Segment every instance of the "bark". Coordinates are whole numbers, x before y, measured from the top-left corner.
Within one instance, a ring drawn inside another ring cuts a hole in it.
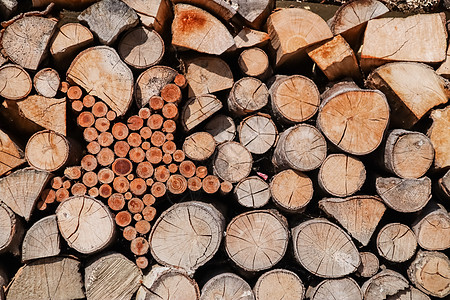
[[[0,203],[0,253],[9,252],[13,253],[15,255],[20,255],[20,244],[22,240],[24,232],[23,225],[21,221],[8,206],[1,202]]]

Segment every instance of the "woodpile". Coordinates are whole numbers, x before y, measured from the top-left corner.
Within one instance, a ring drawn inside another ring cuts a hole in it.
[[[297,299],[404,300],[447,299],[450,295],[450,109],[449,57],[446,15],[436,1],[355,0],[331,5],[268,0],[249,1],[161,0],[36,0],[30,1],[0,0],[1,29],[0,34],[0,300],[29,299],[101,299],[266,300]],[[392,10],[420,12],[414,15],[388,13]]]

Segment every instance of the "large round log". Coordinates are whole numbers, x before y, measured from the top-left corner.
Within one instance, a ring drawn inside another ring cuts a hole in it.
[[[112,214],[109,210],[102,202],[89,196],[74,196],[67,199],[59,205],[56,211],[58,226],[61,234],[70,247],[84,254],[89,254],[103,250],[114,241],[115,231],[115,223]]]
[[[336,225],[324,219],[317,218],[302,223],[292,229],[292,234],[294,253],[297,260],[304,268],[316,276],[328,278],[336,278],[344,276],[354,272],[360,264],[360,259],[359,252],[349,236],[341,229]],[[332,236],[332,242],[327,238]],[[328,234],[324,235],[325,231]]]
[[[23,240],[22,247],[22,261],[26,261],[34,259],[55,256],[59,254],[61,249],[60,246],[60,236],[57,224],[56,215],[51,215],[37,221],[27,232]]]
[[[225,239],[225,248],[228,255],[235,264],[246,271],[254,272],[271,268],[282,259],[286,251],[289,237],[287,220],[275,210],[254,210],[249,212],[241,214],[233,218],[227,227]]]
[[[305,288],[302,281],[297,274],[291,271],[283,269],[274,269],[263,274],[259,277],[254,287],[254,292],[256,300],[300,300],[304,299],[305,292]]]
[[[429,207],[426,207],[414,222],[412,228],[417,238],[417,242],[423,249],[430,250],[445,250],[450,248],[450,214],[441,206],[434,205],[434,203],[430,203]]]
[[[150,250],[155,260],[164,265],[182,268],[192,274],[199,267],[209,261],[216,252],[220,244],[225,224],[222,214],[216,209],[212,205],[200,202],[192,201],[174,205],[164,212],[160,216],[153,226],[152,230],[149,237]]]

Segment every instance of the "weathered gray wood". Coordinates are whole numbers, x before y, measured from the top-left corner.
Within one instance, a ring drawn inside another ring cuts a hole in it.
[[[162,34],[167,30],[168,24],[172,17],[173,13],[171,9],[169,0],[124,0],[122,1],[135,10],[141,21],[144,26],[151,28],[155,30],[160,34]]]
[[[415,253],[417,246],[416,236],[411,229],[407,226],[403,224],[397,223],[390,223],[381,228],[376,239],[378,253],[384,258],[390,261],[399,263],[404,262],[410,259]]]
[[[135,100],[139,108],[143,107],[148,104],[149,100],[152,96],[159,96],[162,88],[173,81],[178,72],[171,68],[166,66],[153,66],[140,74],[136,81],[134,90],[134,94]]]
[[[246,118],[240,123],[239,130],[239,139],[242,145],[248,149],[252,153],[257,154],[261,154],[265,153],[271,149],[277,141],[278,137],[278,132],[275,124],[272,120],[269,115],[261,114],[257,114]]]
[[[254,292],[256,300],[300,300],[304,299],[305,289],[302,281],[298,275],[291,271],[283,269],[274,269],[263,274],[259,277],[254,287]]]
[[[267,104],[269,96],[269,92],[265,84],[260,81],[259,79],[251,77],[244,77],[239,80],[235,82],[231,90],[227,100],[228,106],[229,111],[234,114],[238,116],[242,116],[259,110]]]
[[[103,0],[92,5],[81,13],[78,17],[78,20],[87,23],[90,29],[99,39],[102,44],[110,45],[114,43],[120,33],[137,25],[139,21],[138,16],[135,11],[123,2],[118,0]]]
[[[360,252],[361,262],[357,270],[357,275],[364,277],[369,278],[373,276],[377,273],[378,273],[379,267],[379,260],[376,255],[370,252]]]
[[[215,96],[211,94],[205,94],[198,96],[194,97],[188,100],[184,105],[181,112],[181,125],[185,131],[190,131],[198,125],[207,119],[222,108],[223,106],[222,102]]]
[[[56,215],[51,215],[41,219],[31,226],[28,230],[23,240],[22,247],[22,261],[26,261],[34,259],[55,256],[59,254],[61,249],[60,244],[60,236],[57,224]]]
[[[358,284],[350,277],[339,279],[328,279],[321,282],[316,285],[312,285],[308,288],[307,293],[307,297],[312,300],[344,299],[349,300],[362,300],[363,296]]]
[[[392,270],[386,269],[377,274],[366,281],[361,287],[364,299],[370,300],[385,299],[387,296],[394,295],[409,287],[409,283],[407,279],[400,274]]]
[[[24,232],[23,225],[21,221],[8,206],[1,202],[0,203],[0,253],[9,252],[13,253],[15,255],[20,255],[20,245]]]
[[[217,115],[213,117],[205,124],[204,129],[205,131],[210,133],[214,138],[217,144],[224,142],[233,140],[236,134],[236,126],[232,118],[228,116],[224,115]]]
[[[233,193],[236,199],[242,206],[254,208],[259,208],[267,204],[270,199],[271,195],[270,189],[268,184],[264,180],[257,176],[251,176],[241,180],[235,187]]]
[[[18,5],[18,1],[16,0],[0,0],[0,12],[2,15],[4,19],[5,19],[9,18],[12,14],[12,13],[16,11]]]
[[[252,157],[249,151],[243,146],[236,142],[232,141],[230,142],[226,142],[221,144],[216,147],[217,151],[213,159],[213,167],[214,173],[222,179],[229,182],[234,183],[238,182],[243,179],[247,177],[250,173],[252,169],[253,161]]]
[[[21,66],[13,64],[6,64],[0,68],[0,96],[12,100],[18,100],[24,98],[31,92],[32,86],[31,77]]]
[[[45,68],[36,73],[34,77],[33,82],[35,89],[39,94],[45,97],[50,98],[55,97],[59,89],[60,84],[60,80],[59,75],[55,69],[49,68]]]

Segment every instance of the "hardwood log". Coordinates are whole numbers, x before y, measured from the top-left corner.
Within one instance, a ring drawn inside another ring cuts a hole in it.
[[[163,34],[166,30],[167,24],[169,20],[171,20],[173,14],[171,9],[169,1],[165,0],[154,0],[150,1],[144,0],[124,0],[122,1],[135,10],[141,21],[144,26],[151,28],[155,30],[160,34]]]
[[[160,62],[164,54],[164,42],[160,35],[155,31],[146,29],[145,27],[140,26],[128,31],[121,40],[118,47],[118,52],[124,61],[131,66],[138,69],[145,69],[157,64]]]
[[[392,112],[392,116],[391,121],[393,126],[407,129],[411,127],[416,123],[431,109],[436,106],[447,102],[448,98],[446,91],[444,79],[438,75],[432,68],[424,64],[411,62],[397,62],[384,65],[374,70],[367,78],[366,85],[371,88],[377,89],[384,93],[390,105]],[[415,76],[410,76],[410,74],[415,74]]]
[[[187,73],[185,74],[188,85],[188,90],[189,96],[194,96],[226,90],[232,87],[234,82],[232,73],[227,63],[218,57],[214,56],[202,56],[186,60],[184,64]]]
[[[412,225],[412,228],[417,238],[417,242],[423,249],[430,250],[445,250],[450,248],[450,216],[446,210],[441,206],[430,202],[430,205],[424,209],[420,215],[416,219]]]
[[[430,115],[433,123],[427,134],[431,141],[433,145],[435,152],[435,157],[434,164],[435,168],[446,168],[450,166],[450,141],[447,137],[447,130],[450,124],[450,106],[447,106],[446,108],[433,110]]]
[[[36,70],[44,58],[47,52],[47,46],[55,30],[57,22],[55,20],[37,16],[26,16],[18,19],[8,26],[5,30],[2,37],[2,47],[11,61],[18,64],[26,69]],[[27,45],[27,47],[23,47],[23,45]]]
[[[21,221],[8,206],[4,203],[0,202],[0,253],[6,252],[10,252],[16,255],[20,255],[20,244],[22,240],[24,232],[23,225]]]
[[[359,252],[349,236],[341,229],[336,225],[324,219],[317,218],[302,223],[292,229],[292,235],[295,257],[300,264],[307,270],[317,276],[328,278],[335,278],[344,276],[354,272],[360,263],[360,259]],[[333,240],[331,243],[327,236],[332,236]],[[326,236],[321,233],[328,232]]]
[[[309,46],[332,37],[332,34],[327,24],[322,18],[308,10],[297,8],[286,8],[273,13],[268,17],[266,26],[270,37],[270,46],[273,51],[275,68],[299,58],[305,57],[305,49]]]
[[[409,280],[420,290],[429,295],[441,298],[444,298],[450,294],[450,259],[443,253],[431,251],[425,251],[419,250],[414,260],[409,267],[407,272]]]
[[[328,215],[329,215],[338,221],[347,231],[351,236],[365,246],[369,243],[370,239],[386,209],[380,198],[373,196],[354,196],[343,199],[335,198],[325,198],[319,201],[319,207]]]
[[[85,297],[83,289],[82,277],[80,273],[80,261],[72,257],[50,257],[36,260],[18,270],[7,292],[7,299],[16,300],[58,299],[62,300],[81,299]]]
[[[319,92],[315,83],[309,78],[299,75],[294,75],[292,76],[276,76],[274,81],[270,88],[271,104],[272,111],[275,117],[286,123],[296,123],[305,121],[314,116],[318,109],[320,102]]]
[[[90,29],[99,39],[102,44],[109,45],[113,44],[121,32],[123,32],[137,25],[139,21],[139,19],[135,11],[123,2],[118,0],[102,0],[92,5],[82,12],[78,17],[79,21],[87,23]]]
[[[387,138],[383,158],[384,164],[387,169],[399,177],[404,178],[418,178],[424,176],[432,164],[434,156],[434,149],[431,140],[423,134],[419,132],[408,131],[399,129],[393,129]]]
[[[49,68],[45,68],[36,73],[33,80],[34,86],[36,91],[41,95],[45,97],[50,98],[55,97],[58,91],[60,84],[60,80],[59,75],[55,69]]]
[[[357,80],[361,78],[361,72],[359,68],[358,61],[355,54],[350,46],[341,35],[336,35],[334,38],[318,45],[312,46],[306,50],[308,55],[318,66],[330,81],[334,81],[341,78],[349,77]]]
[[[244,77],[239,80],[235,82],[227,100],[228,106],[229,111],[234,114],[238,116],[243,116],[261,109],[267,104],[269,96],[269,92],[265,84],[260,81],[259,79],[251,77]]]
[[[144,276],[142,284],[136,295],[136,300],[160,300],[179,299],[200,300],[200,291],[198,286],[194,279],[190,278],[186,272],[181,269],[169,268],[155,265],[148,274]]]
[[[200,96],[195,97],[188,100],[183,107],[181,113],[181,125],[185,131],[190,131],[198,125],[207,119],[212,115],[223,107],[222,103],[216,96],[209,94],[205,94]]]
[[[298,171],[287,169],[276,174],[272,179],[270,185],[270,193],[276,205],[288,212],[302,212],[311,200],[313,196],[313,184],[310,178],[306,175]]]
[[[228,255],[234,263],[245,271],[254,272],[271,268],[281,260],[286,252],[289,237],[287,220],[275,210],[254,210],[234,217],[228,225],[226,230],[225,241],[225,249]]]
[[[60,244],[60,236],[57,224],[56,215],[51,215],[41,219],[31,226],[28,230],[23,240],[22,247],[22,261],[26,261],[34,259],[56,256],[59,254],[61,249]]]
[[[136,81],[134,90],[134,94],[135,100],[139,108],[141,108],[148,104],[150,99],[154,96],[159,96],[162,88],[173,81],[178,72],[171,68],[166,66],[153,66],[140,74]]]
[[[400,274],[391,270],[387,269],[380,272],[366,281],[361,287],[361,290],[363,294],[363,298],[369,300],[382,299],[386,299],[387,296],[394,295],[409,287],[409,283],[407,279]]]
[[[186,4],[176,4],[174,7],[174,19],[172,23],[172,45],[182,50],[187,49],[191,49],[198,52],[216,55],[220,55],[235,44],[232,36],[225,26],[216,18],[212,15],[204,10],[194,6]]]
[[[5,101],[0,111],[5,121],[19,131],[25,134],[32,134],[39,130],[46,129],[52,130],[66,136],[66,99],[47,98],[39,95],[33,95],[19,101]]]
[[[386,18],[370,20],[365,31],[363,44],[360,61],[362,69],[366,71],[379,66],[387,62],[398,61],[406,61],[430,63],[436,63],[444,61],[446,57],[447,35],[445,25],[445,14],[435,13],[437,14],[422,14],[411,16],[404,18]],[[425,38],[429,39],[424,43]]]
[[[108,208],[101,202],[89,196],[73,196],[61,203],[56,210],[58,225],[61,234],[70,247],[84,254],[90,254],[101,250],[105,248],[113,242],[115,233],[115,227],[113,217]]]
[[[121,61],[120,57],[114,49],[107,46],[96,46],[83,51],[74,59],[67,72],[67,78],[79,85],[83,88],[88,91],[90,95],[96,96],[106,103],[118,116],[124,115],[131,104],[133,93],[133,75],[131,71],[125,63]],[[105,1],[119,1],[117,0],[102,0]]]
[[[412,230],[407,226],[403,224],[397,223],[390,223],[381,228],[376,239],[378,253],[384,258],[390,261],[399,263],[400,262],[404,262],[410,259],[415,253],[417,245],[416,237]]]
[[[255,298],[252,290],[249,284],[245,280],[238,276],[232,273],[222,273],[216,276],[215,276],[206,282],[201,291],[201,295],[200,300],[208,300],[213,299],[219,295],[224,300],[240,299],[241,300],[254,300]]]
[[[326,192],[337,197],[346,197],[351,195],[360,190],[364,183],[366,178],[366,170],[364,165],[358,158],[344,154],[330,154],[323,162],[319,170],[318,179],[319,186]]]
[[[364,155],[373,152],[380,144],[382,140],[388,124],[390,111],[386,98],[380,91],[374,90],[363,90],[356,87],[350,86],[345,83],[341,83],[334,86],[322,95],[322,101],[317,119],[317,126],[332,143],[342,150],[351,154],[358,155]]]
[[[269,42],[270,38],[268,34],[266,32],[262,31],[255,30],[250,28],[245,27],[234,37],[235,45],[237,49],[253,47],[263,47]]]
[[[362,300],[363,298],[361,290],[358,284],[350,277],[339,279],[327,279],[322,281],[316,285],[311,285],[308,289],[306,294],[309,299],[314,300],[340,299],[357,300]]]
[[[259,277],[253,289],[256,300],[270,300],[295,299],[300,300],[304,299],[305,292],[305,288],[302,281],[297,274],[291,271],[283,269],[274,269],[263,274]]]
[[[274,166],[278,169],[282,169],[291,168],[298,171],[310,171],[318,168],[326,158],[327,146],[325,139],[316,127],[306,124],[298,124],[287,129],[279,135],[279,137],[272,159]]]
[[[224,227],[224,219],[220,212],[211,205],[201,202],[191,201],[173,205],[160,216],[154,224],[149,237],[150,249],[155,260],[164,265],[182,268],[191,274],[199,267],[209,261],[218,249],[221,240]],[[180,246],[187,251],[179,251],[179,246]]]
[[[10,100],[19,100],[25,98],[31,91],[32,87],[32,83],[30,75],[20,65],[12,64],[7,64],[0,67],[0,81],[1,82],[0,96]]]
[[[27,222],[29,220],[40,194],[45,187],[51,176],[51,174],[45,171],[37,170],[30,168],[26,168],[17,171],[7,176],[0,179],[0,202],[4,203],[14,211],[18,215],[24,217]]]
[[[241,180],[234,189],[233,193],[238,203],[245,207],[255,208],[259,208],[265,205],[269,202],[271,196],[271,192],[267,183],[258,176],[251,176]]]
[[[77,161],[80,155],[78,145],[71,140],[70,141],[61,134],[50,130],[45,130],[43,131],[39,131],[30,138],[26,146],[25,153],[25,157],[30,166],[34,167],[41,170],[49,171],[55,171],[70,163]]]
[[[448,171],[447,171],[443,177],[438,180],[438,194],[441,198],[445,200],[449,200],[450,198],[450,170]]]
[[[75,55],[75,53],[79,51],[93,42],[94,38],[93,34],[89,29],[82,25],[78,23],[68,23],[61,26],[56,33],[50,47],[50,52],[55,60],[60,63],[67,63],[66,60],[71,60]]]
[[[256,77],[261,80],[267,79],[272,73],[272,71],[267,54],[260,48],[251,48],[245,50],[239,55],[238,60],[238,64],[242,73],[246,76]]]
[[[370,252],[360,252],[361,262],[357,270],[357,273],[359,276],[368,278],[373,276],[378,273],[379,267],[379,260],[376,255]]]
[[[203,161],[208,159],[214,152],[216,147],[214,137],[210,134],[206,132],[197,132],[192,134],[185,138],[182,148],[187,158],[196,161]]]
[[[424,208],[432,196],[431,191],[431,181],[427,176],[419,179],[402,179],[394,177],[386,178],[378,177],[376,180],[376,189],[378,194],[383,200],[386,205],[399,212],[403,212],[407,213],[420,211],[423,207]]]
[[[135,264],[120,253],[106,252],[92,261],[86,266],[84,279],[87,299],[131,299],[133,295],[139,287],[142,280],[142,274]]]
[[[216,115],[209,120],[205,125],[204,130],[209,133],[213,136],[216,143],[217,144],[228,141],[232,141],[236,134],[236,126],[232,118],[228,116],[224,115]]]
[[[12,141],[8,134],[0,129],[0,176],[1,176],[21,165],[25,162],[24,155],[23,151]]]
[[[360,0],[358,1],[353,1],[345,3],[338,8],[332,18],[327,22],[329,25],[333,34],[338,35],[339,34],[346,39],[349,44],[355,49],[357,49],[363,37],[364,31],[369,20],[380,17],[390,11],[382,2],[375,0]]]
[[[244,147],[242,145],[235,142],[226,142],[217,146],[217,150],[215,155],[213,159],[213,167],[214,171],[221,179],[234,183],[238,182],[249,175],[251,171],[253,162],[252,157],[249,151]]]

